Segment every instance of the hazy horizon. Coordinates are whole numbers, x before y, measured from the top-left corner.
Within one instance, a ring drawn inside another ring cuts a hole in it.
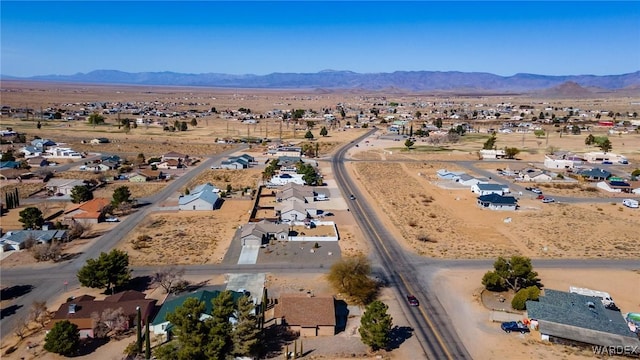
[[[114,2],[2,1],[1,21],[2,41],[0,75],[26,77],[46,75],[69,75],[100,70],[114,70],[133,73],[144,72],[170,72],[192,74],[216,73],[237,75],[283,73],[314,73],[329,69],[362,73],[391,73],[397,71],[441,71],[478,72],[509,76],[519,73],[546,75],[618,75],[640,71],[640,7],[637,2],[600,2],[596,1],[544,2],[509,1],[487,2],[376,2],[361,1],[351,2],[178,2],[168,1]]]

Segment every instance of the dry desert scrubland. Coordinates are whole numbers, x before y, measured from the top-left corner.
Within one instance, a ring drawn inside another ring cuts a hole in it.
[[[520,210],[513,212],[495,212],[477,208],[475,195],[469,191],[444,186],[436,176],[438,168],[475,174],[473,168],[494,172],[498,168],[541,163],[547,151],[554,149],[580,153],[597,150],[583,143],[587,132],[577,135],[559,134],[552,125],[542,125],[550,136],[538,138],[531,133],[497,134],[497,148],[516,147],[522,150],[515,161],[507,162],[479,162],[477,153],[488,136],[485,132],[465,134],[459,142],[434,146],[420,140],[408,151],[402,143],[382,139],[386,124],[376,124],[378,131],[349,151],[346,162],[355,181],[388,228],[407,249],[427,257],[485,259],[519,254],[535,258],[640,258],[640,211],[621,206],[619,197],[603,203],[543,204],[528,193],[520,198]],[[327,180],[332,180],[329,160],[332,152],[364,134],[368,129],[342,127],[361,109],[366,112],[380,102],[396,101],[402,104],[487,104],[509,102],[561,107],[604,108],[617,112],[637,111],[639,100],[627,98],[575,99],[539,99],[515,96],[500,97],[399,94],[371,94],[182,88],[18,83],[3,83],[2,104],[35,109],[87,102],[145,102],[151,104],[169,104],[174,111],[194,109],[201,111],[216,107],[219,114],[197,119],[198,124],[183,132],[164,132],[161,127],[143,125],[126,131],[116,125],[117,115],[105,115],[108,124],[94,127],[79,121],[43,121],[41,130],[36,128],[34,119],[24,121],[2,117],[2,125],[27,134],[30,141],[34,136],[51,138],[82,152],[115,154],[132,159],[142,152],[148,158],[174,151],[202,158],[228,150],[234,145],[216,143],[216,139],[248,137],[281,137],[285,142],[318,145],[319,165]],[[212,264],[221,262],[239,225],[248,222],[252,201],[238,193],[223,202],[221,209],[211,213],[186,213],[168,209],[176,205],[179,193],[164,201],[116,246],[127,251],[133,266]],[[436,291],[473,357],[479,359],[516,358],[564,359],[571,360],[592,358],[592,354],[541,343],[532,337],[505,336],[497,325],[489,323],[487,311],[478,301],[480,280],[485,269],[465,272],[443,271],[434,275]],[[637,308],[637,287],[627,288],[628,284],[638,282],[638,273],[625,270],[598,271],[551,269],[539,272],[548,288],[563,289],[570,285],[607,289],[625,309]],[[319,136],[320,124],[313,127],[314,141],[304,139],[307,124],[287,125],[274,118],[261,119],[258,124],[244,124],[240,120],[221,118],[222,111],[249,108],[255,113],[265,113],[275,109],[335,109],[338,102],[348,107],[348,116],[325,137]],[[261,177],[261,167],[244,170],[204,170],[188,183],[187,189],[208,181],[222,189],[229,185],[235,190],[255,187]],[[341,232],[341,251],[346,255],[367,253],[371,246],[347,210],[336,210],[334,218]],[[270,274],[267,285],[281,291],[295,291],[303,288],[328,289],[323,276],[312,278],[298,274]],[[640,134],[609,135],[615,152],[628,157],[630,173],[640,162]],[[572,188],[540,185],[548,196],[607,197],[606,193],[588,191],[589,184],[579,183]],[[127,184],[134,198],[144,198],[158,193],[167,183]],[[414,336],[384,358],[407,359],[421,350]],[[399,325],[408,325],[399,303],[404,300],[385,290],[381,297],[389,305]],[[100,354],[83,358],[116,359],[129,341],[111,342],[100,349]],[[2,267],[35,266],[35,260],[25,251],[2,259]],[[0,194],[18,187],[23,198],[43,185],[26,183],[15,184],[1,181]],[[317,352],[315,357],[326,359],[350,358],[347,344],[336,352]],[[41,350],[37,355],[22,348],[12,358],[60,359]],[[21,228],[16,209],[2,218],[2,228]],[[70,170],[54,174],[56,178],[94,178],[96,174]],[[78,252],[96,240],[90,237],[69,244],[68,252]],[[94,192],[95,197],[110,197],[117,184],[110,183]],[[264,155],[267,147],[254,145],[242,151],[257,157]],[[97,236],[111,228],[114,224],[100,224],[90,230]],[[86,142],[94,137],[108,137],[111,143],[91,145]],[[481,131],[495,126],[498,121],[476,123]],[[428,109],[407,105],[405,110],[412,114],[419,108],[427,118]],[[368,354],[354,346],[358,358],[377,358]],[[606,135],[606,128],[593,128],[593,135]],[[60,210],[52,205],[45,209],[48,215]],[[339,348],[338,341],[322,346]],[[72,289],[77,296],[88,289]],[[222,284],[225,279],[213,279],[211,283]]]

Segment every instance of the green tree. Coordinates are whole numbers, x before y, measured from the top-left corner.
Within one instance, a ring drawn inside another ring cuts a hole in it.
[[[494,270],[486,273],[483,277],[482,284],[489,290],[506,290],[508,287],[518,292],[521,288],[538,285],[539,281],[537,272],[533,271],[533,267],[531,263],[531,259],[523,256],[513,256],[509,259],[499,257],[494,263]],[[497,277],[501,278],[499,281]]]
[[[496,136],[494,132],[487,140],[483,145],[483,150],[490,150],[494,149],[496,140]]]
[[[71,356],[76,352],[80,344],[80,335],[78,326],[66,320],[55,323],[51,330],[46,334],[45,338],[44,349],[50,352],[66,356]]]
[[[504,152],[505,150],[505,156],[509,159],[514,159],[516,155],[520,153],[520,151],[518,148],[512,147],[505,147]]]
[[[174,342],[170,342],[163,345],[159,346],[154,349],[153,354],[157,359],[162,360],[178,360],[178,345]],[[127,348],[131,347],[135,348],[135,341]],[[137,354],[137,350],[132,351],[134,355]]]
[[[606,153],[612,150],[612,145],[609,139],[606,139],[599,145],[600,149],[605,153]]]
[[[3,152],[0,158],[0,161],[4,162],[9,161],[15,161],[15,158],[13,149],[7,149],[6,152]]]
[[[106,288],[107,292],[128,283],[130,279],[129,261],[128,254],[121,250],[115,249],[108,253],[102,252],[97,259],[88,259],[86,263],[78,272],[77,277],[81,285],[93,288]]]
[[[631,173],[632,177],[640,177],[640,169],[637,169],[635,170]]]
[[[462,136],[466,133],[466,129],[461,125],[457,125],[455,129],[455,131],[458,135]]]
[[[571,129],[571,133],[574,135],[580,135],[581,131],[580,127],[576,125],[573,125]]]
[[[361,319],[361,326],[359,327],[359,331],[363,343],[368,346],[373,350],[384,349],[388,347],[390,339],[390,335],[392,327],[392,318],[387,312],[388,306],[380,301],[374,301],[368,305]]]
[[[320,185],[321,181],[320,177],[313,165],[304,163],[305,162],[299,162],[297,168],[297,173],[304,174],[302,178],[306,185]]]
[[[328,131],[326,127],[324,126],[323,126],[320,131],[320,136],[326,137],[328,135]]]
[[[92,113],[88,118],[88,123],[94,125],[94,126],[97,125],[104,124],[105,122],[105,118],[101,115],[97,113]]]
[[[314,136],[310,130],[308,130],[305,134],[304,138],[305,137],[307,139],[313,139],[314,137]]]
[[[544,136],[545,136],[545,131],[542,129],[536,129],[538,130],[534,130],[534,134],[536,138],[540,138]]]
[[[345,294],[351,298],[358,304],[367,304],[374,299],[377,289],[377,282],[370,278],[371,270],[371,266],[370,262],[366,257],[362,256],[351,257],[340,260],[334,263],[330,269],[328,276],[328,280],[337,292]]]
[[[233,348],[232,334],[233,328],[229,320],[234,315],[235,307],[231,291],[226,290],[220,293],[213,301],[212,317],[206,320],[209,328],[209,341],[206,350],[207,359],[223,359],[232,352]]]
[[[198,123],[196,118],[192,118],[191,122],[190,120],[190,124],[192,127],[196,127],[198,124]]]
[[[186,131],[188,130],[188,126],[186,122],[185,121],[181,121],[183,122],[180,122],[179,130],[182,131]]]
[[[412,140],[408,139],[404,142],[404,146],[408,149],[412,149],[410,148],[415,144]]]
[[[93,194],[91,190],[85,185],[77,185],[72,188],[70,196],[71,196],[72,203],[81,203],[93,199]]]
[[[443,122],[441,118],[437,118],[434,122],[434,124],[438,129],[442,128],[443,124]]]
[[[131,202],[131,194],[129,188],[126,186],[120,186],[114,190],[111,203],[113,207],[118,207],[120,204],[127,203]]]
[[[512,308],[518,310],[526,310],[526,300],[532,300],[537,301],[539,297],[540,293],[540,289],[536,286],[531,286],[529,287],[520,289],[515,295],[511,303]]]
[[[38,208],[34,207],[28,207],[19,212],[19,220],[23,225],[23,229],[40,229],[44,222],[43,214]]]
[[[595,137],[591,134],[589,134],[585,139],[585,145],[591,146],[592,145],[595,143]]]
[[[176,349],[176,353],[177,359],[183,360],[192,359],[206,359],[205,350],[207,346],[209,329],[208,323],[200,319],[201,315],[205,312],[206,307],[205,303],[195,298],[188,298],[182,305],[176,308],[175,312],[167,314],[167,319],[175,328],[174,332],[176,335],[179,345]]]
[[[258,327],[258,320],[255,314],[255,306],[250,296],[242,296],[237,303],[237,322],[232,334],[233,344],[233,355],[238,357],[243,356],[251,357],[257,353],[260,337],[260,331]]]
[[[414,116],[419,120],[421,118],[422,114],[420,111],[416,111]]]

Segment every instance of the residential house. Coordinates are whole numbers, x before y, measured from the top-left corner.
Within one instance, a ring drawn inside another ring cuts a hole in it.
[[[543,339],[568,340],[586,344],[634,349],[637,355],[640,348],[640,341],[635,333],[631,331],[625,319],[619,311],[607,309],[598,298],[567,292],[549,289],[544,289],[544,295],[539,297],[538,301],[526,301],[527,318],[535,321]]]
[[[167,315],[175,312],[178,307],[182,306],[187,299],[194,298],[204,303],[205,307],[204,312],[199,316],[201,321],[211,317],[214,305],[213,304],[213,300],[219,296],[221,291],[216,290],[212,291],[206,290],[200,290],[198,291],[178,296],[168,297],[161,306],[153,321],[150,324],[150,330],[156,335],[167,335],[167,339],[169,339],[172,325],[167,319]],[[231,291],[233,300],[236,303],[240,297],[245,296],[245,293],[239,292]]]
[[[567,155],[561,157],[545,155],[544,164],[545,167],[551,169],[566,169],[564,170],[573,169],[577,163],[573,159],[567,158]]]
[[[46,227],[42,230],[27,230],[9,231],[0,238],[0,251],[7,251],[24,249],[26,244],[27,240],[32,239],[38,244],[49,243],[53,240],[58,241],[68,241],[68,235],[66,230],[48,230]]]
[[[464,173],[454,178],[456,182],[464,186],[472,187],[474,185],[482,183],[487,183],[489,182],[485,179],[477,178]]]
[[[505,151],[501,149],[493,150],[484,150],[484,149],[479,152],[481,159],[485,160],[488,159],[498,159],[506,157]]]
[[[58,322],[67,320],[76,325],[80,332],[80,339],[95,337],[94,329],[95,325],[93,317],[101,314],[107,310],[116,310],[121,309],[127,320],[124,328],[131,328],[136,326],[137,309],[140,308],[141,318],[142,324],[146,324],[146,320],[151,318],[155,309],[156,299],[147,299],[144,293],[132,290],[129,290],[108,296],[102,300],[95,300],[95,296],[84,295],[74,298],[70,298],[55,311],[51,320],[45,327],[48,332]]]
[[[295,183],[300,185],[304,185],[306,183],[303,179],[303,174],[291,173],[282,173],[273,176],[269,182],[272,185],[279,186],[284,185],[288,183]]]
[[[31,145],[37,148],[43,149],[46,147],[48,147],[57,145],[55,142],[49,139],[35,139],[31,141]]]
[[[244,169],[249,167],[251,163],[247,160],[243,158],[237,157],[232,157],[230,158],[222,161],[220,167],[220,168],[225,169],[229,169],[233,170],[238,169]]]
[[[272,239],[279,241],[287,241],[289,234],[289,225],[285,224],[279,224],[263,220],[261,222],[249,223],[241,227],[240,238],[242,246],[248,245],[249,246],[260,246],[267,243]]]
[[[143,182],[152,181],[160,179],[163,175],[162,171],[157,170],[143,169],[139,170],[136,174],[129,177],[129,181],[132,182]]]
[[[504,196],[493,193],[493,194],[484,195],[477,197],[477,204],[482,208],[486,208],[492,210],[517,210],[517,200],[512,196]]]
[[[592,181],[602,181],[608,179],[611,175],[612,174],[608,171],[603,169],[598,168],[595,168],[591,169],[587,169],[576,172],[581,176],[587,180]]]
[[[100,138],[95,138],[91,140],[90,139],[90,144],[103,144],[108,143],[110,142],[108,138],[102,137],[98,137]]]
[[[613,153],[595,152],[584,153],[584,158],[586,162],[592,163],[596,163],[609,162],[616,163],[622,159],[627,159],[622,156]]]
[[[172,160],[176,160],[181,163],[184,163],[189,157],[188,155],[179,153],[173,151],[162,155],[161,160],[162,161]]]
[[[287,326],[291,331],[299,333],[301,337],[332,336],[336,334],[336,309],[334,296],[328,295],[287,294],[286,294],[282,294],[274,310],[274,316],[276,319],[276,325]]]
[[[1,169],[0,170],[0,180],[7,180],[16,179],[21,180],[19,179],[24,179],[33,175],[29,170],[25,169],[3,168]]]
[[[471,191],[479,195],[487,195],[492,194],[503,195],[509,192],[509,189],[507,185],[498,184],[494,183],[479,183],[471,186]]]
[[[191,190],[188,195],[181,195],[179,198],[179,210],[214,210],[218,207],[220,202],[219,189],[215,187],[210,183],[206,183],[198,186]]]
[[[119,164],[121,163],[121,158],[117,155],[103,155],[105,156],[101,156],[100,161],[105,162],[109,161],[112,162]]]
[[[549,174],[544,171],[532,169],[526,171],[519,174],[519,180],[525,182],[533,182],[542,183],[551,182],[552,178]]]
[[[317,215],[317,210],[314,204],[305,203],[297,201],[284,201],[276,204],[275,208],[276,214],[281,220],[286,221],[303,221],[306,219]]]
[[[441,179],[449,180],[453,180],[457,177],[463,174],[464,174],[464,172],[458,171],[457,172],[451,171],[444,169],[439,169],[436,174]]]
[[[22,148],[19,151],[24,154],[25,158],[38,157],[42,156],[43,152],[44,152],[43,148],[34,146],[26,146]]]
[[[633,193],[634,189],[640,188],[640,182],[636,181],[614,180],[610,180],[598,182],[595,186],[598,188],[608,192],[619,193],[629,193],[629,194]]]
[[[55,194],[70,195],[72,190],[76,186],[86,186],[85,180],[69,179],[63,179],[51,178],[45,185],[46,190],[51,194]]]
[[[288,183],[283,185],[276,195],[276,201],[279,202],[290,200],[297,201],[295,200],[305,203],[309,203],[314,201],[315,194],[312,188],[307,186],[294,183]]]
[[[302,151],[301,147],[289,146],[287,147],[279,147],[272,153],[276,156],[301,157],[302,153]]]
[[[53,158],[74,159],[80,159],[84,157],[81,153],[75,151],[70,148],[56,147],[48,148],[43,155],[46,158]]]
[[[277,165],[279,166],[281,171],[283,171],[283,168],[291,169],[295,169],[292,171],[297,171],[297,165],[302,161],[301,157],[297,156],[298,157],[286,156],[280,156],[279,158],[278,156],[278,161]]]
[[[181,163],[177,160],[173,159],[168,159],[170,160],[162,161],[156,164],[157,169],[177,169],[181,167]]]
[[[104,221],[106,213],[110,204],[110,200],[105,198],[95,198],[93,199],[76,205],[65,211],[64,219],[67,221],[76,221],[87,224],[95,224]]]

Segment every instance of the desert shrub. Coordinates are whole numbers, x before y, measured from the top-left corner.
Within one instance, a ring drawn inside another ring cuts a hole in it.
[[[521,289],[517,292],[512,300],[511,304],[513,309],[520,310],[526,310],[526,301],[529,300],[538,301],[540,293],[540,289],[536,286],[531,286],[526,288]]]
[[[434,239],[425,234],[421,234],[417,236],[417,240],[422,242],[426,242],[435,243],[438,241]]]

